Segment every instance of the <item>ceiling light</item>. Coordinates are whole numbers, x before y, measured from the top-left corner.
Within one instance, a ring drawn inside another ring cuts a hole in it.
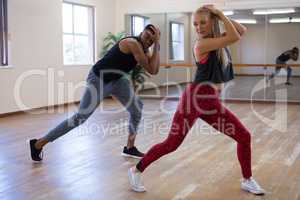
[[[275,19],[270,19],[269,22],[272,23],[289,23],[290,21],[290,19],[288,18],[273,18]]]
[[[287,8],[285,9],[269,9],[259,10],[255,10],[253,11],[253,15],[264,15],[275,14],[279,14],[294,13],[295,11],[295,9],[293,8]]]
[[[228,11],[223,11],[223,14],[227,16],[229,16],[234,15],[234,11],[232,11],[226,10]]]
[[[293,18],[292,17],[291,22],[300,23],[300,18]]]
[[[254,19],[235,19],[235,21],[239,22],[237,23],[246,24],[255,24],[258,22]]]
[[[300,22],[300,18],[272,18],[274,19],[270,19],[269,22],[272,23],[288,23],[292,22],[293,23],[297,23],[297,22],[299,23]]]

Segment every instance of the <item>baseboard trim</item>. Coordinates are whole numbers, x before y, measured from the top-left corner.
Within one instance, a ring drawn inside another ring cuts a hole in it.
[[[75,102],[71,102],[60,104],[49,106],[40,107],[31,109],[25,110],[16,111],[7,113],[0,114],[0,118],[6,117],[14,115],[23,114],[28,112],[32,112],[42,110],[44,110],[57,109],[61,107],[66,107],[72,105],[78,104],[80,102],[78,101],[73,101]]]

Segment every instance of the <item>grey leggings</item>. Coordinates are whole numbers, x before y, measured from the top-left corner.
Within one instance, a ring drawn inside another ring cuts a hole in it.
[[[88,76],[87,81],[86,89],[81,99],[78,111],[70,118],[65,120],[47,134],[42,138],[51,142],[69,132],[69,131],[85,122],[92,114],[104,98],[110,95],[112,95],[118,99],[123,106],[125,106],[130,115],[129,122],[129,134],[137,134],[137,129],[141,119],[142,113],[143,104],[139,98],[135,94],[131,85],[130,81],[126,78],[121,78],[115,81],[112,81],[106,84],[105,84],[96,76],[92,70],[91,70]]]
[[[290,79],[292,75],[292,68],[288,66],[286,69],[287,71],[287,81],[285,82],[290,82]],[[280,69],[283,67],[276,67],[275,69],[275,73],[272,73],[269,78],[270,79],[274,78],[280,71]],[[285,65],[286,63],[287,62],[283,62],[277,59],[276,62],[276,64],[281,64]]]

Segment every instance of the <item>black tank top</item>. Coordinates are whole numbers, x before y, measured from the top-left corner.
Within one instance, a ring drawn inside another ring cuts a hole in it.
[[[281,54],[277,59],[283,62],[287,62],[290,58],[290,56],[291,55],[287,54],[287,52],[285,52]]]
[[[217,51],[213,51],[209,52],[208,58],[206,62],[204,63],[196,62],[197,68],[196,74],[194,80],[195,83],[207,82],[218,83],[224,83],[229,81],[233,79],[234,77],[234,73],[229,50],[225,47],[225,51],[228,57],[229,61],[228,65],[227,66],[223,66],[222,62],[220,60],[217,55]]]
[[[122,77],[123,74],[126,73],[130,72],[132,69],[136,67],[137,63],[135,59],[133,54],[126,54],[120,51],[119,44],[121,40],[128,38],[133,38],[137,40],[137,41],[141,43],[139,37],[135,37],[131,36],[130,37],[126,37],[117,42],[107,53],[104,57],[97,62],[92,68],[95,74],[103,79],[104,83],[107,83],[111,81],[116,80]],[[146,50],[143,51],[146,52]]]

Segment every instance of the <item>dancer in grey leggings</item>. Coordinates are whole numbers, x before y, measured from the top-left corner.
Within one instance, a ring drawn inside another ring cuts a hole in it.
[[[288,60],[293,59],[291,60],[297,61],[299,56],[299,51],[298,47],[294,47],[293,49],[288,50],[283,53],[278,57],[276,59],[276,64],[278,65],[282,65],[282,66],[278,66],[275,68],[275,72],[270,75],[268,80],[270,80],[274,78],[280,71],[282,67],[283,66],[285,66]],[[288,66],[286,67],[287,73],[287,79],[285,83],[287,85],[291,85],[290,79],[292,75],[292,68]]]
[[[150,74],[157,74],[159,70],[159,65],[160,61],[159,56],[159,48],[160,30],[151,24],[146,26],[143,32],[137,37],[127,37],[119,41],[116,45],[112,47],[106,55],[93,66],[88,75],[86,89],[81,99],[78,111],[71,117],[65,120],[56,127],[48,132],[45,136],[39,139],[34,139],[30,140],[31,158],[35,161],[41,161],[43,147],[48,143],[53,141],[69,132],[69,131],[85,122],[93,113],[103,99],[107,96],[112,95],[118,99],[127,110],[130,116],[129,121],[129,134],[127,144],[123,150],[123,155],[128,157],[139,158],[145,156],[134,145],[138,126],[141,120],[143,104],[140,99],[136,96],[129,80],[124,76],[139,64],[140,66],[145,68]],[[154,44],[152,55],[150,55],[148,49]]]

